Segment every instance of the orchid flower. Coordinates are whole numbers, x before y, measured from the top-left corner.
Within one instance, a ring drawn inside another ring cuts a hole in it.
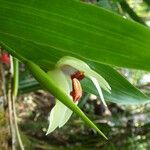
[[[84,62],[83,61],[73,57],[67,56],[66,56],[62,58],[56,63],[55,69],[48,72],[48,73],[51,78],[72,100],[77,105],[82,95],[82,88],[80,84],[80,80],[81,80],[85,77],[89,78],[93,83],[95,86],[104,105],[107,106],[104,99],[101,88],[102,88],[108,92],[110,93],[111,88],[104,78],[98,74],[98,73],[93,70]],[[56,98],[56,103],[54,107],[52,109],[49,118],[48,117],[49,122],[49,126],[46,134],[48,134],[55,130],[58,126],[59,128],[61,127],[68,121],[71,116],[73,112],[70,109],[57,99]]]

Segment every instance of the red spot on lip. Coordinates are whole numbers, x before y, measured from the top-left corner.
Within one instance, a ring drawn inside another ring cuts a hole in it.
[[[76,71],[75,73],[71,75],[72,85],[72,92],[70,92],[70,94],[72,97],[74,102],[79,101],[82,96],[82,88],[80,83],[80,79],[81,81],[85,76],[84,77],[84,72],[80,71]]]
[[[9,64],[10,62],[10,57],[8,53],[3,53],[1,57],[0,58],[1,61],[5,64]]]
[[[70,91],[70,95],[74,98],[73,99],[74,102],[79,101],[82,96],[82,88],[80,83],[78,79],[74,78],[73,80],[72,78],[72,87],[73,89],[71,93]]]

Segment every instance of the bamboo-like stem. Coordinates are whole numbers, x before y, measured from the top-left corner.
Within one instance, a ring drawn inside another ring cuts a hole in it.
[[[15,103],[17,94],[18,92],[19,77],[19,64],[17,59],[15,58],[13,58],[13,70],[14,68],[13,73],[13,90],[12,97],[13,109],[14,121],[14,125],[16,132],[18,140],[19,145],[21,150],[24,150],[23,142],[22,142],[20,134],[19,129],[17,122],[17,118],[16,107]]]
[[[13,120],[13,116],[12,101],[12,96],[11,83],[12,79],[11,81],[12,77],[10,72],[9,74],[8,83],[8,95],[7,93],[8,99],[7,97],[8,101],[8,105],[9,115],[10,128],[12,139],[12,150],[16,150],[16,138],[14,126]]]
[[[16,109],[15,100],[16,100],[15,96],[12,95],[13,111],[14,119],[14,125],[16,132],[19,145],[21,150],[24,150],[23,142],[22,142],[20,134],[18,125],[17,120],[17,116]]]
[[[16,148],[15,144],[16,142],[16,137],[13,135],[17,134],[18,141],[20,146],[21,150],[24,150],[24,148],[21,138],[19,131],[19,130],[17,122],[17,117],[15,103],[16,98],[18,91],[19,77],[18,60],[16,58],[12,58],[14,59],[11,59],[10,64],[9,76],[8,89],[8,102],[9,112],[10,128],[12,136],[12,150],[15,150]],[[6,47],[5,49],[7,49]]]

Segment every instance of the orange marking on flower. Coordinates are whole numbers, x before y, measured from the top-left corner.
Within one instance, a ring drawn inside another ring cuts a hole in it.
[[[75,73],[71,75],[71,79],[77,78],[75,79],[81,80],[85,77],[84,74],[84,72],[80,71],[79,71],[75,72]]]
[[[82,96],[82,88],[80,83],[78,79],[74,78],[72,80],[72,87],[73,89],[71,93],[70,94],[73,98],[73,100],[74,102],[79,101]]]

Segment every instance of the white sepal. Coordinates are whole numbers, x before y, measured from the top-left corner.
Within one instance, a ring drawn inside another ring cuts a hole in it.
[[[56,104],[55,105],[52,109],[50,115],[48,119],[49,121],[49,125],[46,135],[52,132],[59,126],[59,122],[61,121],[62,117],[61,115],[64,111],[64,107],[61,107],[66,105],[62,104],[59,100],[56,100]]]
[[[102,91],[100,86],[99,83],[96,78],[92,77],[90,77],[98,92],[103,104],[104,104],[105,107],[107,107],[107,105],[104,99]]]

